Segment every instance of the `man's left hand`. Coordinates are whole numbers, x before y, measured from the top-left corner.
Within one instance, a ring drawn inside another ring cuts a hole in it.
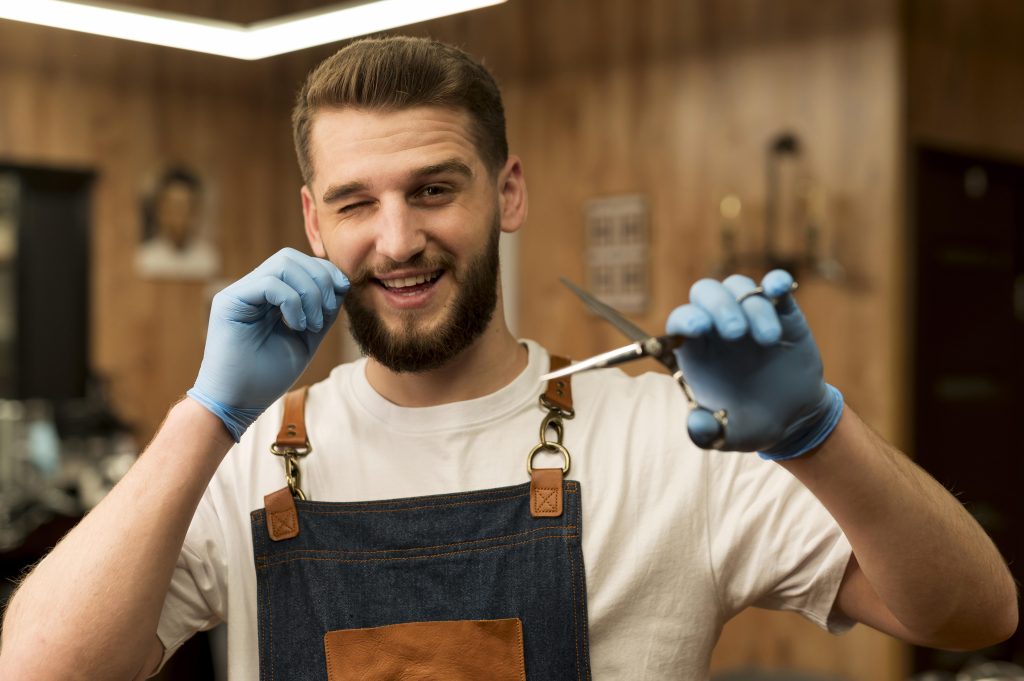
[[[761,281],[765,294],[749,296],[740,304],[736,299],[757,287],[750,278],[736,274],[722,281],[702,279],[691,287],[689,303],[674,310],[667,320],[667,333],[685,335],[688,339],[676,352],[681,369],[699,404],[711,411],[724,410],[727,416],[723,449],[760,452],[763,459],[781,460],[797,457],[819,446],[834,429],[843,410],[842,393],[824,382],[821,358],[805,318],[791,294],[794,279],[784,270],[773,270]],[[710,427],[706,412],[694,411],[687,417],[691,434],[699,434]]]

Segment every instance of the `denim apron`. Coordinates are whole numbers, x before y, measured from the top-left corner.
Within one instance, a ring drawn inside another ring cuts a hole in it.
[[[562,479],[569,467],[569,454],[562,445],[562,418],[573,417],[569,380],[559,378],[540,399],[547,412],[541,427],[541,442],[528,454],[529,483],[502,488],[386,501],[331,503],[306,500],[298,483],[298,458],[310,451],[303,420],[305,390],[288,394],[282,431],[271,451],[284,457],[288,486],[265,497],[265,507],[250,514],[257,580],[258,637],[261,681],[417,680],[561,681],[590,679],[585,573],[581,545],[582,518],[579,482]],[[532,456],[543,449],[564,454],[562,469],[532,469]]]

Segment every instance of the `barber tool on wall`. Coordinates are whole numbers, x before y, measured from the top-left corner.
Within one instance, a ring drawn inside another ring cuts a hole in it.
[[[721,259],[715,269],[717,274],[727,274],[743,268],[766,269],[784,269],[797,275],[810,274],[836,283],[847,280],[845,268],[832,254],[825,219],[825,193],[806,170],[802,153],[803,147],[798,137],[790,132],[782,132],[770,139],[766,154],[766,192],[763,221],[760,231],[760,248],[747,251],[741,250],[750,233],[749,225],[744,229],[743,202],[737,194],[730,193],[719,201]]]

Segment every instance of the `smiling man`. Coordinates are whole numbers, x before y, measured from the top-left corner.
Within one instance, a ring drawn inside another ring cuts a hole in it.
[[[421,372],[438,369],[471,346],[490,324],[498,299],[498,238],[501,231],[516,231],[524,218],[525,196],[518,160],[496,172],[477,153],[467,112],[426,106],[397,111],[377,112],[349,108],[321,111],[309,128],[312,150],[312,167],[323,169],[301,189],[307,234],[316,256],[330,259],[329,252],[338,255],[333,262],[351,275],[352,287],[344,302],[355,338],[365,353],[395,372]],[[511,343],[497,351],[517,355],[517,344],[508,335],[502,338]],[[500,198],[493,189],[498,181],[504,189]],[[503,216],[502,205],[511,200]]]
[[[670,313],[667,330],[688,338],[676,353],[699,401],[730,416],[717,452],[696,447],[703,423],[670,376],[602,370],[544,383],[540,377],[560,361],[535,342],[513,338],[502,315],[497,244],[500,233],[518,231],[527,216],[527,193],[521,161],[507,151],[501,98],[493,78],[477,61],[454,47],[423,39],[392,38],[354,42],[317,67],[301,90],[293,115],[306,232],[314,255],[282,250],[215,297],[205,353],[195,385],[171,411],[147,451],[105,500],[34,570],[13,599],[4,624],[0,677],[24,679],[144,679],[192,633],[228,621],[230,678],[268,680],[437,678],[536,681],[707,678],[711,650],[726,620],[749,605],[794,611],[836,633],[858,621],[914,643],[953,648],[983,647],[1010,635],[1018,623],[1014,585],[999,554],[977,524],[943,488],[867,428],[824,380],[818,350],[782,271],[765,276],[760,294],[746,277],[696,282],[689,302]],[[305,368],[344,305],[365,358],[336,368],[327,380],[280,399]],[[554,468],[535,468],[547,454],[558,454]]]

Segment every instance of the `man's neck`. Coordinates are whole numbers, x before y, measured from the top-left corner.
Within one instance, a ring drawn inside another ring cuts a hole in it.
[[[478,398],[496,391],[512,382],[526,367],[528,360],[528,350],[514,338],[503,323],[493,324],[473,344],[442,367],[431,371],[416,373],[395,373],[370,357],[366,367],[366,378],[377,393],[394,404],[406,407],[426,407]]]

